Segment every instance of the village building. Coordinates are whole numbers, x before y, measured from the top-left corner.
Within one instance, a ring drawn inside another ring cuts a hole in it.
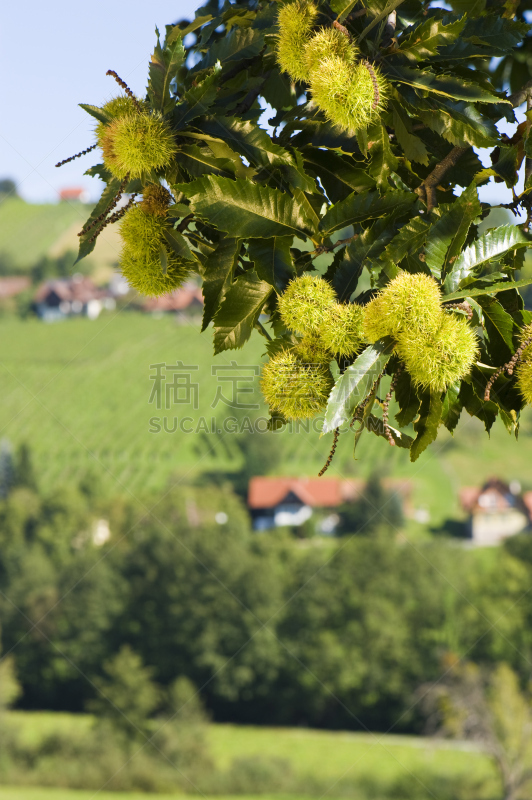
[[[59,196],[60,202],[73,202],[88,203],[90,198],[88,192],[82,187],[64,187],[59,192]]]
[[[315,531],[324,535],[334,535],[340,520],[338,511],[344,504],[357,502],[364,492],[365,484],[363,480],[344,480],[333,478],[257,477],[250,479],[248,491],[248,505],[255,530],[261,531],[277,527],[300,527],[313,517],[315,524]],[[397,492],[403,506],[408,506],[411,488],[408,482],[384,479],[382,483],[387,490]]]
[[[185,284],[185,285],[167,294],[157,297],[146,298],[142,305],[142,310],[156,315],[164,313],[175,313],[179,315],[188,315],[196,313],[202,313],[203,307],[203,297],[201,288],[193,284]]]
[[[85,316],[91,319],[96,319],[103,309],[112,310],[116,307],[116,301],[109,291],[98,287],[88,278],[81,275],[75,275],[71,278],[62,278],[47,281],[40,286],[35,296],[35,306],[38,316],[45,321],[54,321],[73,316]]]
[[[532,510],[532,491],[522,493],[518,482],[507,483],[497,478],[491,478],[481,487],[466,487],[460,491],[460,500],[462,507],[469,515],[468,526],[468,534],[474,545],[481,546],[494,546],[499,544],[508,537],[518,534],[531,528]]]

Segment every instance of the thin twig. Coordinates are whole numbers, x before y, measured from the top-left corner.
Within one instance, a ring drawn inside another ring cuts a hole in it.
[[[340,430],[339,432],[339,428],[335,428],[333,442],[329,456],[324,466],[318,474],[318,477],[322,477],[325,472],[326,472],[332,461],[335,453],[338,441]]]
[[[331,252],[332,252],[337,248],[345,244],[347,244],[359,238],[359,233],[352,236],[344,239],[339,240],[333,244],[329,246],[322,245],[318,246],[315,250],[310,252],[310,255],[316,255],[316,256]]]
[[[437,204],[436,188],[445,175],[448,170],[455,166],[462,155],[468,151],[470,147],[465,147],[455,146],[447,155],[433,170],[415,191],[421,198],[426,203],[427,211],[431,211]]]
[[[90,152],[98,146],[96,142],[95,144],[84,150],[83,150],[78,153],[55,164],[55,167],[60,167],[65,164],[70,162]]]

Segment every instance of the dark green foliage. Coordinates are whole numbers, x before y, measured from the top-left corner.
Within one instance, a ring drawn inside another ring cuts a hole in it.
[[[497,131],[498,120],[514,121],[513,108],[525,102],[532,61],[532,40],[524,16],[529,4],[490,0],[474,3],[454,1],[450,9],[429,7],[421,0],[371,5],[359,14],[353,2],[320,2],[314,6],[246,0],[224,5],[215,0],[198,9],[195,21],[168,25],[152,56],[142,115],[160,115],[166,130],[173,132],[176,152],[165,165],[122,185],[100,166],[90,170],[108,183],[88,222],[103,219],[81,237],[80,258],[91,252],[99,225],[112,220],[116,192],[142,192],[145,185],[165,179],[174,197],[167,220],[179,230],[174,237],[204,281],[205,309],[203,328],[213,321],[215,353],[243,346],[256,328],[281,346],[287,333],[277,315],[277,301],[293,277],[313,270],[315,257],[335,252],[326,275],[341,301],[367,304],[372,295],[358,291],[359,284],[378,291],[402,270],[433,275],[446,301],[466,300],[476,311],[472,322],[482,340],[478,360],[493,371],[504,363],[493,314],[505,289],[525,287],[531,279],[515,280],[525,250],[532,242],[527,226],[506,225],[479,233],[479,225],[489,208],[478,200],[478,186],[492,179],[515,187],[524,156],[530,157],[529,128],[521,124],[511,142]],[[330,67],[339,52],[349,52],[375,95],[370,115],[355,135],[335,127],[326,117],[330,104],[338,104],[336,75]],[[488,410],[483,399],[486,381],[477,381],[475,367],[455,388],[467,413],[484,420],[487,413],[517,433],[523,400],[511,375],[509,391],[494,393]],[[324,433],[342,424],[371,391],[376,380],[350,383],[351,365],[357,374],[366,370],[368,353],[336,359],[342,375],[330,398]],[[455,430],[443,392],[420,404],[412,461],[434,440],[441,424]],[[99,121],[102,142],[115,122],[95,106],[84,106]],[[399,441],[378,413],[371,430],[389,440]],[[493,167],[485,170],[472,147],[492,147]],[[530,180],[515,205],[528,213]],[[405,412],[397,417],[400,427],[413,422],[416,413]],[[268,313],[272,331],[257,323],[260,313]],[[268,127],[262,113],[266,103],[274,109]],[[336,20],[343,25],[351,44],[331,23]],[[319,81],[319,92],[314,99],[308,85]],[[514,325],[521,326],[528,320],[513,314]],[[407,448],[412,440],[403,432],[400,440]],[[342,229],[350,230],[347,238],[335,241]],[[385,369],[385,356],[373,365]],[[404,366],[395,358],[392,369]],[[433,357],[445,361],[444,351]]]
[[[89,704],[89,709],[101,718],[109,721],[114,729],[128,740],[143,740],[148,732],[148,720],[160,703],[160,691],[152,679],[154,668],[144,667],[141,658],[125,644],[115,656],[103,665],[104,676],[94,678],[93,683],[98,695]]]
[[[15,470],[12,452],[10,443],[4,438],[0,443],[0,499],[6,499],[10,493],[15,483]]]
[[[378,474],[374,472],[369,478],[359,499],[355,502],[345,504],[339,509],[340,523],[337,530],[339,534],[356,534],[369,535],[378,532],[388,531],[392,537],[401,527],[403,522],[402,503],[397,491],[385,488]]]
[[[531,653],[532,607],[527,592],[532,575],[526,537],[517,537],[497,553],[464,550],[444,540],[409,543],[398,539],[401,521],[394,489],[374,476],[360,501],[342,510],[342,538],[326,547],[302,547],[287,533],[252,534],[246,510],[228,486],[179,486],[162,498],[145,497],[141,508],[121,497],[106,497],[57,486],[53,495],[43,496],[21,486],[0,503],[0,619],[3,650],[11,652],[23,693],[18,702],[22,708],[97,709],[101,741],[113,741],[122,753],[165,723],[156,744],[180,765],[203,764],[202,723],[205,717],[192,680],[216,720],[279,724],[306,724],[345,728],[420,730],[416,706],[411,712],[412,694],[419,684],[439,678],[442,653],[459,654],[490,664],[504,658],[526,678],[527,664],[519,653]],[[109,519],[111,541],[99,548],[90,537],[95,519]],[[114,774],[120,754],[106,760],[98,749],[103,774]],[[79,765],[83,747],[63,742],[64,753]],[[243,475],[253,454],[251,433],[243,450]],[[266,767],[246,765],[248,785]],[[282,772],[269,765],[273,785]],[[228,516],[225,522],[216,521],[218,511]],[[85,749],[91,754],[97,745],[86,742]]]

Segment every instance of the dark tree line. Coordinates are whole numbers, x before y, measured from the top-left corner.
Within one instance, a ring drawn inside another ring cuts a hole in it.
[[[95,480],[87,478],[80,487],[59,487],[46,496],[27,484],[14,487],[0,504],[0,613],[3,652],[11,651],[23,690],[20,707],[83,710],[98,700],[97,687],[107,665],[125,646],[138,656],[160,688],[169,687],[181,676],[194,681],[216,719],[351,728],[418,730],[422,720],[412,702],[416,687],[441,675],[443,660],[452,654],[489,665],[504,659],[524,676],[531,649],[530,546],[526,538],[513,539],[507,550],[492,553],[467,551],[443,537],[419,546],[399,542],[381,524],[355,536],[344,536],[328,547],[303,546],[286,532],[252,533],[244,505],[229,487],[178,487],[161,500],[146,498],[143,507],[121,497],[105,498]],[[112,538],[100,548],[93,543],[94,529],[100,519],[108,520]],[[218,524],[214,516],[223,510],[228,523]]]

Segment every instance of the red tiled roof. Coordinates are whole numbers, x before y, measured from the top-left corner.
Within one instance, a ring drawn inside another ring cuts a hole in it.
[[[312,507],[337,507],[347,500],[359,495],[364,485],[363,481],[343,481],[333,478],[310,478],[268,477],[258,476],[250,480],[248,492],[248,507],[253,508],[272,508],[282,502],[289,493],[295,494],[303,503]]]
[[[25,276],[14,276],[8,277],[0,278],[0,298],[2,299],[14,296],[29,288],[31,282],[29,277]]]
[[[156,311],[182,311],[194,304],[199,304],[203,305],[203,297],[200,287],[184,287],[177,289],[170,293],[156,298],[148,298],[143,304],[143,308],[147,311],[151,312]]]
[[[68,187],[60,190],[59,195],[61,200],[78,199],[83,195],[85,191],[83,187]]]

